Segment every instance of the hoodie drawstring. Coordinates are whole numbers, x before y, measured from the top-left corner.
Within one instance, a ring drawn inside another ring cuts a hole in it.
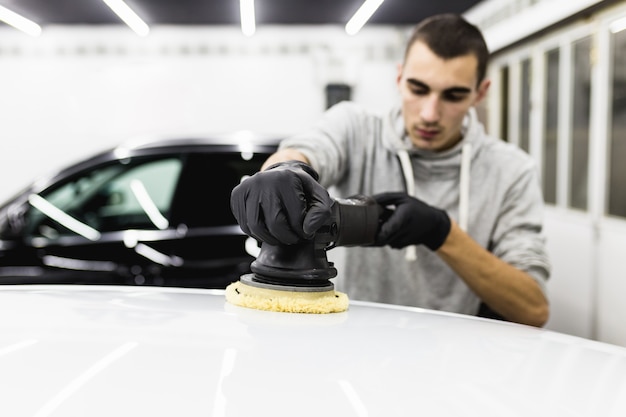
[[[465,143],[462,148],[461,154],[460,171],[460,180],[459,203],[459,226],[464,231],[468,231],[469,211],[470,174],[471,162],[471,150],[472,146],[471,143]]]
[[[404,177],[407,194],[412,197],[415,197],[415,185],[414,174],[411,161],[407,151],[404,149],[400,149],[397,153],[399,159],[401,164],[402,172]],[[411,245],[406,247],[405,258],[408,261],[415,261],[417,258],[416,245]]]
[[[469,217],[469,202],[470,180],[470,175],[472,147],[471,143],[465,143],[462,147],[461,152],[460,173],[459,196],[459,218],[458,222],[461,229],[467,232]],[[397,150],[397,152],[405,182],[407,193],[410,197],[415,197],[415,184],[413,168],[408,152],[404,149]],[[408,262],[417,260],[416,245],[406,247],[405,258]]]

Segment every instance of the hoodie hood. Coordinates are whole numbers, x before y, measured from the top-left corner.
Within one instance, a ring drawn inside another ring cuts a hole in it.
[[[400,107],[395,107],[389,114],[386,122],[391,126],[386,130],[387,134],[384,139],[386,148],[397,154],[401,151],[405,151],[411,157],[415,178],[430,178],[434,176],[444,178],[459,175],[462,159],[462,150],[464,145],[471,144],[470,159],[474,159],[478,153],[485,136],[482,124],[478,121],[475,109],[471,107],[465,117],[462,128],[463,136],[462,140],[450,149],[442,152],[425,151],[415,148],[406,132]]]

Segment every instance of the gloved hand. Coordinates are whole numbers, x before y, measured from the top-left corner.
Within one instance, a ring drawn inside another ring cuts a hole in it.
[[[382,207],[395,206],[395,209],[389,210],[382,220],[377,236],[375,244],[379,246],[388,245],[396,249],[415,244],[423,244],[432,250],[437,250],[444,242],[450,231],[451,225],[450,220],[446,212],[427,204],[422,201],[401,192],[391,192],[372,196]]]
[[[231,191],[231,209],[242,230],[256,239],[273,245],[282,244],[294,244],[303,239],[311,239],[319,228],[330,219],[333,201],[325,188],[318,183],[318,174],[311,166],[299,161],[289,161],[275,164],[245,180]]]

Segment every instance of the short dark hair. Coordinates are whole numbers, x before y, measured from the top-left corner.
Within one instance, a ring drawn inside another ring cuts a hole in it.
[[[481,31],[475,26],[466,21],[462,16],[455,14],[439,14],[425,19],[414,28],[407,43],[404,59],[406,60],[410,49],[416,41],[422,41],[438,56],[444,59],[450,59],[469,54],[474,54],[478,62],[477,68],[478,84],[485,78],[489,54],[487,46]]]

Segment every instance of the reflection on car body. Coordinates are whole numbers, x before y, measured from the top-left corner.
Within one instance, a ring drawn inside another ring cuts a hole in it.
[[[243,178],[256,172],[268,156],[276,149],[277,139],[247,137],[243,140],[233,137],[222,136],[210,138],[185,138],[147,142],[134,146],[121,146],[72,166],[56,175],[34,184],[0,208],[0,283],[68,283],[139,284],[211,288],[223,288],[247,271],[253,258],[246,248],[248,237],[243,234],[232,215],[229,204],[230,191]]]

